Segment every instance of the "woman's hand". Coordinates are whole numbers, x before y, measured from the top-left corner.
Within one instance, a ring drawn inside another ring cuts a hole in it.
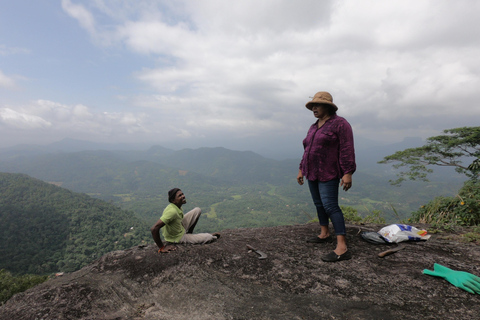
[[[343,190],[346,191],[351,188],[352,184],[352,174],[346,174],[342,177],[341,181],[340,186],[343,186]]]
[[[303,185],[304,183],[303,174],[301,170],[299,170],[299,172],[297,176],[297,181],[299,185]]]

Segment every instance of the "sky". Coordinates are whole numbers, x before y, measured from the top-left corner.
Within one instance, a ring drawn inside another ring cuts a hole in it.
[[[441,134],[444,129],[480,125],[480,2],[473,0],[394,0],[388,1],[350,0],[328,1],[306,0],[244,0],[240,1],[200,0],[194,1],[128,0],[0,0],[0,148],[21,144],[47,144],[67,138],[106,143],[125,143],[145,146],[158,145],[175,149],[209,147],[223,147],[234,150],[251,150],[264,155],[285,156],[302,152],[302,141],[310,125],[316,120],[305,105],[319,91],[330,91],[341,115],[352,125],[356,141],[398,142],[408,137],[428,137]]]

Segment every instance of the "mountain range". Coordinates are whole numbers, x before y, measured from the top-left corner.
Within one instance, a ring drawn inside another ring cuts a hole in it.
[[[122,207],[133,211],[151,224],[157,219],[166,203],[165,195],[170,188],[179,187],[186,192],[192,205],[201,206],[209,215],[208,228],[231,227],[249,227],[247,221],[264,220],[262,214],[299,217],[293,222],[303,223],[305,219],[316,217],[307,188],[298,186],[295,180],[298,170],[299,159],[274,160],[249,151],[235,151],[220,147],[176,150],[155,146],[144,149],[115,149],[126,146],[111,146],[75,140],[65,140],[41,148],[37,146],[18,146],[14,148],[0,149],[0,172],[24,173],[41,180],[53,183],[76,192],[82,192],[101,199],[114,202]],[[367,143],[357,149],[357,171],[354,175],[354,186],[348,193],[341,193],[341,204],[353,207],[366,215],[380,209],[387,212],[387,218],[405,218],[414,210],[436,196],[454,194],[462,183],[462,178],[453,172],[442,171],[427,184],[406,182],[402,187],[391,187],[387,181],[395,177],[391,166],[376,164],[384,156],[406,147],[421,146],[421,139],[407,139],[404,143],[372,147]],[[253,206],[255,218],[233,218],[231,216]],[[217,218],[216,213],[224,213],[225,217]],[[283,218],[277,221],[293,221]]]

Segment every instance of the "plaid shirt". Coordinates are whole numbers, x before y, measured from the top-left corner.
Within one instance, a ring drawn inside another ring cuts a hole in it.
[[[310,128],[305,139],[303,141],[304,153],[299,167],[306,179],[312,181],[316,180],[326,182],[338,178],[342,178],[344,174],[348,173],[353,174],[356,169],[353,133],[350,125],[344,118],[334,115],[328,119],[322,127],[318,129],[318,119]]]

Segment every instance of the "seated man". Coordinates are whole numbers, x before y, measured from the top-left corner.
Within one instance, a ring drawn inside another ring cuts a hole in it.
[[[185,196],[179,188],[173,188],[168,193],[168,199],[170,203],[164,210],[161,217],[151,229],[152,237],[159,248],[158,252],[167,252],[175,250],[175,246],[168,245],[164,245],[160,237],[159,231],[163,227],[163,235],[165,240],[169,243],[194,244],[203,244],[212,242],[221,237],[219,233],[209,234],[211,233],[205,233],[193,234],[193,231],[201,214],[201,209],[197,207],[190,211],[184,215],[181,206],[187,202]]]

